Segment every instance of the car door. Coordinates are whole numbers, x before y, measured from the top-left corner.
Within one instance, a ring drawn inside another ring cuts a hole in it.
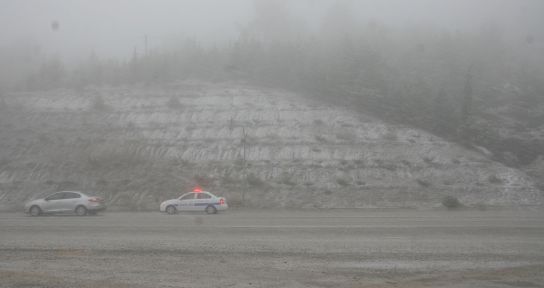
[[[191,192],[184,195],[179,198],[178,210],[191,211],[195,210],[194,204],[195,198],[195,193],[193,193]]]
[[[78,193],[72,192],[65,192],[64,191],[62,200],[59,201],[59,207],[58,212],[70,212],[75,211],[75,209],[81,197],[82,196]]]
[[[200,192],[202,193],[196,193],[196,199],[194,200],[194,204],[195,210],[203,210],[214,201],[212,201],[212,196],[205,192]]]
[[[52,194],[44,198],[43,204],[41,208],[43,212],[58,212],[62,199],[64,194],[63,192],[59,192]]]

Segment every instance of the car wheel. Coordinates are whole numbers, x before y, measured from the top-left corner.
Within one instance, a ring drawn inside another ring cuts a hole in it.
[[[177,211],[176,207],[175,207],[171,205],[166,208],[166,211],[169,215],[173,215],[177,213]]]
[[[206,207],[205,212],[208,214],[215,214],[217,213],[217,209],[214,206],[210,205]]]
[[[30,209],[30,215],[36,217],[36,216],[40,216],[42,213],[41,209],[37,206],[32,206]]]
[[[83,206],[78,206],[75,211],[75,213],[79,216],[83,216],[87,215],[87,209]]]

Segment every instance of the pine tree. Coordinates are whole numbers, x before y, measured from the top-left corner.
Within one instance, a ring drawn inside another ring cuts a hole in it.
[[[471,120],[473,99],[472,76],[470,67],[465,78],[464,95],[462,104],[461,119],[460,136],[462,141],[466,143],[470,142],[470,134]]]

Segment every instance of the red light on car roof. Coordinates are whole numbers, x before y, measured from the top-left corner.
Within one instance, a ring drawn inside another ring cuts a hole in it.
[[[196,186],[193,190],[193,192],[199,193],[203,191],[202,190],[201,188],[197,186],[197,188]]]

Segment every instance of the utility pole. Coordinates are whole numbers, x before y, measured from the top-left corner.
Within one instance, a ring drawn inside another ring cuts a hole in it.
[[[245,192],[247,183],[247,179],[246,158],[246,151],[247,135],[245,131],[245,127],[243,127],[242,130],[242,141],[241,139],[242,145],[242,171],[243,181],[241,195],[241,203],[243,207],[245,204]]]
[[[243,154],[243,163],[245,163],[246,159],[246,139],[247,135],[245,131],[245,126],[242,131],[243,135],[242,136]]]
[[[462,118],[464,123],[463,124],[467,125],[468,122],[472,112],[473,91],[472,86],[472,75],[470,71],[470,69],[466,76],[465,83],[464,92],[464,96],[462,108]]]
[[[144,36],[144,50],[145,48],[144,52],[145,54],[143,55],[147,56],[148,54],[148,37],[146,33]]]

